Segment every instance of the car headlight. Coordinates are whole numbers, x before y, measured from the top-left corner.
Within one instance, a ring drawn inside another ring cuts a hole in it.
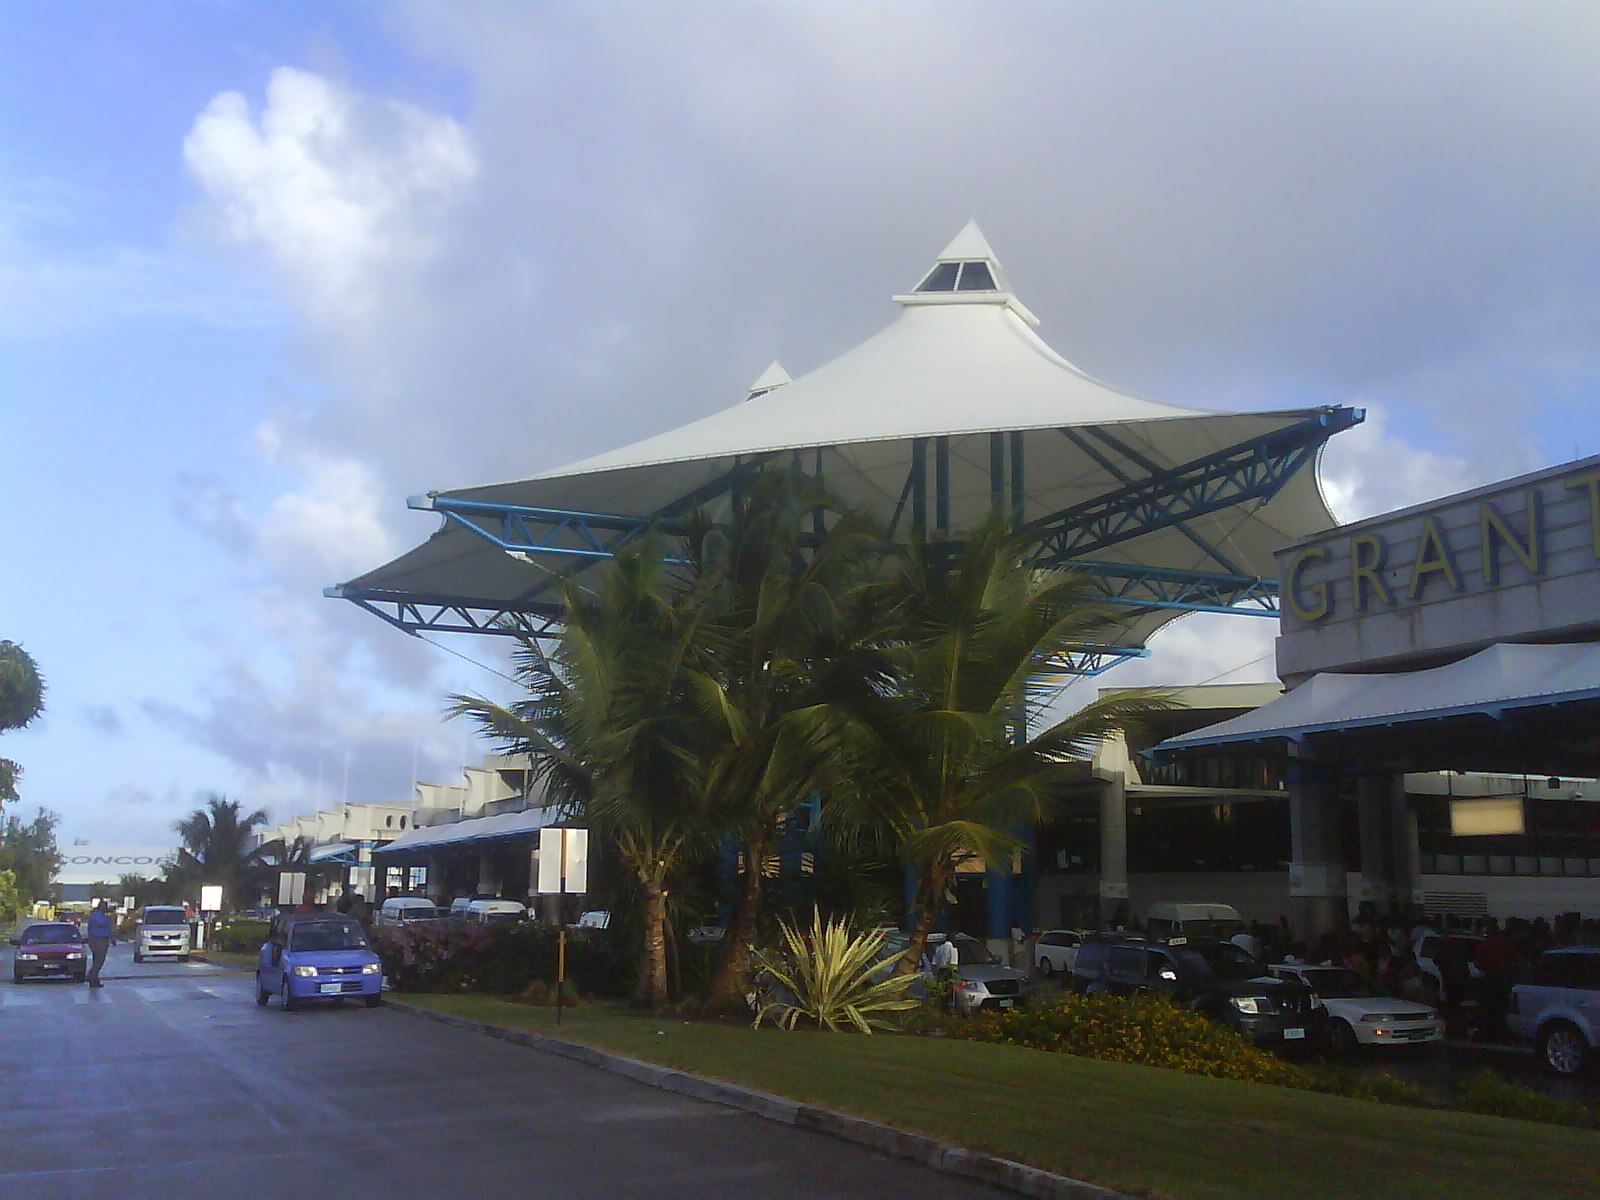
[[[67,953],[65,957],[70,960],[82,960],[86,955],[80,951],[73,951]]]
[[[33,961],[37,960],[39,956],[35,953],[25,952],[18,952],[15,956],[16,960],[21,961]]]
[[[1256,997],[1240,996],[1230,997],[1230,1003],[1241,1013],[1252,1015],[1259,1015],[1262,1011],[1262,1000]]]
[[[380,974],[382,969],[381,963],[375,962],[362,965],[362,974],[369,975]]]
[[[296,965],[292,968],[292,972],[295,976],[302,977],[314,977],[318,974],[317,967],[309,965]]]

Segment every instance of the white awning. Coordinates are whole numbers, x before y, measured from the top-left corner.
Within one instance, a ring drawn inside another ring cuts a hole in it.
[[[1164,741],[1154,748],[1156,752],[1375,727],[1479,713],[1496,716],[1507,710],[1600,698],[1600,643],[1542,645],[1496,644],[1447,666],[1409,672],[1385,674],[1321,673],[1277,700],[1238,717]]]
[[[471,842],[502,839],[531,833],[557,822],[559,814],[555,808],[538,808],[415,829],[373,851],[374,855],[380,855],[433,849]]]
[[[311,850],[307,861],[314,864],[355,852],[358,848],[354,843],[344,842],[339,842],[316,847]]]

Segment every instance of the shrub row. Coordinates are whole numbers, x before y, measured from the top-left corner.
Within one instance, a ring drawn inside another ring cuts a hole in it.
[[[522,993],[538,982],[553,985],[557,974],[558,930],[531,924],[480,925],[440,921],[374,931],[373,946],[382,961],[388,983],[398,991],[440,993],[479,992],[503,994]],[[566,954],[567,991],[590,996],[622,996],[629,990],[632,972],[619,953],[618,939],[568,935]]]
[[[972,1020],[947,1022],[949,1036],[1185,1071],[1194,1074],[1273,1084],[1367,1100],[1421,1107],[1441,1106],[1424,1088],[1386,1074],[1367,1076],[1321,1066],[1293,1064],[1255,1047],[1232,1030],[1159,996],[1064,995],[1039,1001],[1031,1008],[976,1015]],[[1445,1105],[1452,1109],[1587,1128],[1600,1124],[1585,1105],[1547,1097],[1486,1070],[1473,1077],[1462,1092]]]

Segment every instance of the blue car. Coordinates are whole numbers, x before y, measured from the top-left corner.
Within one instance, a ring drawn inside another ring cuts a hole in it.
[[[360,923],[349,917],[324,914],[300,914],[278,918],[267,941],[261,948],[256,975],[256,1003],[264,1006],[275,993],[285,1011],[293,1011],[307,1001],[360,997],[369,1008],[382,1004],[382,963],[372,950]]]

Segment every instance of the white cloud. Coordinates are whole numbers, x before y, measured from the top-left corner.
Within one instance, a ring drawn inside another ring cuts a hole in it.
[[[477,162],[465,131],[454,121],[396,101],[365,96],[306,71],[281,67],[270,76],[265,106],[257,121],[244,95],[232,91],[216,97],[199,116],[184,143],[184,160],[210,201],[205,213],[211,227],[224,239],[264,251],[290,291],[315,320],[339,324],[372,322],[383,309],[383,289],[434,258],[442,245],[436,223],[477,174]]]

